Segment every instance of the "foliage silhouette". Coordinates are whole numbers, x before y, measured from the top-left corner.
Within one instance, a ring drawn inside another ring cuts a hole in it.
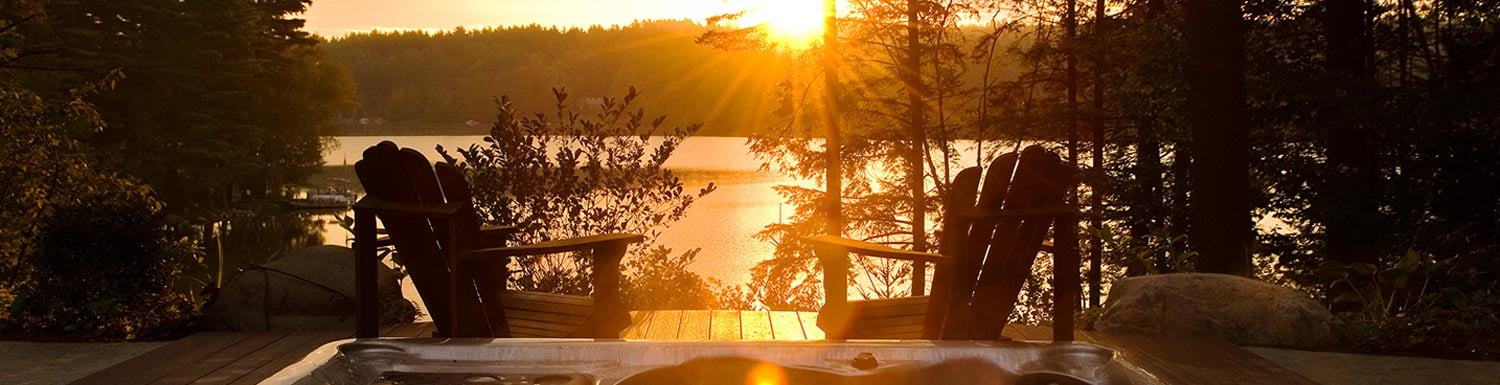
[[[25,330],[76,333],[114,337],[134,338],[180,321],[194,310],[194,304],[189,296],[173,288],[173,280],[183,267],[196,263],[198,258],[188,237],[172,238],[155,202],[143,195],[83,197],[79,203],[59,207],[45,221],[37,236],[36,251],[28,257],[29,279],[17,288],[15,300],[9,307],[11,317]]]
[[[320,167],[327,136],[337,133],[336,116],[352,108],[353,85],[341,67],[325,58],[314,39],[301,29],[304,21],[289,17],[306,11],[307,2],[296,0],[209,2],[150,1],[125,3],[93,0],[43,1],[40,20],[17,27],[28,40],[18,59],[8,63],[29,69],[19,79],[46,98],[58,98],[74,87],[114,75],[111,90],[87,96],[106,125],[98,131],[76,133],[75,139],[90,145],[90,151],[150,186],[164,203],[169,214],[212,222],[224,210],[244,207],[243,201],[279,198],[287,185],[304,181]]]
[[[438,152],[461,169],[470,180],[475,206],[484,223],[518,226],[517,243],[532,243],[561,238],[617,232],[646,234],[648,241],[632,248],[627,256],[627,296],[642,305],[709,305],[701,300],[689,300],[685,303],[655,302],[664,290],[680,290],[690,286],[689,294],[709,290],[702,279],[686,271],[663,276],[663,271],[690,263],[697,255],[696,249],[675,257],[667,249],[651,249],[660,229],[681,218],[694,200],[715,191],[712,182],[695,193],[685,192],[681,179],[663,166],[684,138],[699,130],[700,124],[667,128],[665,115],[648,121],[644,110],[634,106],[640,94],[633,89],[621,98],[602,98],[597,105],[570,103],[568,91],[554,88],[554,113],[523,115],[506,96],[497,100],[498,114],[484,145],[477,144],[456,150],[461,161],[440,147]],[[518,259],[518,271],[510,277],[510,285],[520,290],[578,294],[588,294],[590,259],[580,255]]]

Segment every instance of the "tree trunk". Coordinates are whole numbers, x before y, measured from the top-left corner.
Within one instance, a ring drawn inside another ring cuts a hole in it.
[[[1065,31],[1066,77],[1068,126],[1067,135],[1068,162],[1075,175],[1078,168],[1078,126],[1079,122],[1078,99],[1077,36],[1077,0],[1067,0],[1064,24]],[[1077,250],[1078,240],[1074,237],[1054,234],[1055,250]],[[1077,216],[1069,216],[1064,220],[1059,220],[1053,231],[1064,231],[1067,235],[1076,232],[1079,224]],[[1079,200],[1078,178],[1075,176],[1069,180],[1067,204],[1077,208]],[[1080,288],[1075,286],[1066,288],[1060,286],[1065,284],[1060,274],[1054,274],[1054,284],[1058,293],[1077,293]],[[1067,273],[1073,277],[1066,284],[1079,285],[1077,277],[1078,270]],[[1053,257],[1055,262],[1062,258]],[[1061,269],[1061,266],[1054,266],[1054,269]],[[1079,300],[1075,295],[1071,300]],[[1054,314],[1055,317],[1065,316]],[[1055,299],[1061,302],[1065,299]],[[1071,317],[1065,321],[1071,322]],[[1072,258],[1079,258],[1076,254]]]
[[[1136,186],[1129,212],[1129,230],[1131,238],[1137,243],[1150,241],[1151,232],[1159,226],[1157,219],[1162,213],[1162,195],[1165,191],[1163,187],[1161,147],[1156,135],[1157,127],[1150,123],[1143,123],[1137,128],[1136,159],[1133,168]],[[1137,276],[1147,274],[1146,264],[1151,261],[1133,259],[1126,262],[1126,276]]]
[[[904,68],[904,77],[908,100],[909,125],[908,130],[911,145],[904,157],[908,168],[906,177],[909,190],[909,203],[911,211],[912,250],[917,251],[926,251],[928,246],[925,224],[925,209],[924,162],[926,155],[926,145],[924,87],[921,75],[921,59],[923,52],[920,41],[919,0],[908,0],[906,9],[908,42]],[[922,295],[925,287],[925,265],[920,262],[913,262],[911,295],[916,296]]]
[[[1327,249],[1329,259],[1345,264],[1378,262],[1378,201],[1379,177],[1375,170],[1374,136],[1364,128],[1357,117],[1371,108],[1363,91],[1373,81],[1371,66],[1367,59],[1372,48],[1366,30],[1369,21],[1365,11],[1365,0],[1326,0],[1327,71],[1343,101],[1336,104],[1327,127],[1327,166],[1332,177],[1327,181],[1323,195]],[[1329,298],[1337,298],[1347,290],[1346,285],[1330,286]],[[1344,306],[1334,303],[1336,310]]]
[[[1093,107],[1093,128],[1091,160],[1092,168],[1102,176],[1097,178],[1091,187],[1091,199],[1090,226],[1095,229],[1103,228],[1103,208],[1102,198],[1105,186],[1103,182],[1106,178],[1102,177],[1104,170],[1103,162],[1105,141],[1103,70],[1105,64],[1102,49],[1095,47],[1092,73]],[[1089,307],[1094,308],[1100,307],[1101,287],[1102,252],[1104,247],[1102,238],[1091,235],[1089,260],[1090,266],[1088,276],[1089,288]],[[1103,40],[1104,34],[1105,0],[1096,0],[1094,9],[1093,34],[1096,42]]]
[[[1200,254],[1199,271],[1247,276],[1251,273],[1248,245],[1250,240],[1249,151],[1248,123],[1245,108],[1244,59],[1244,28],[1239,0],[1187,0],[1185,8],[1187,16],[1189,123],[1192,133],[1193,165],[1191,205],[1193,226],[1189,241]]]
[[[1171,197],[1167,207],[1186,207],[1190,205],[1189,193],[1193,190],[1193,153],[1191,143],[1185,140],[1179,140],[1172,145],[1172,160],[1170,166],[1171,188],[1169,192]],[[1191,234],[1192,222],[1192,213],[1190,209],[1175,209],[1169,211],[1167,227],[1172,236]],[[1179,272],[1170,262],[1166,255],[1157,255],[1152,262],[1159,272],[1168,273]]]
[[[823,109],[825,117],[826,131],[824,158],[825,164],[825,201],[823,210],[826,218],[825,232],[830,235],[842,235],[843,221],[841,198],[842,194],[841,141],[838,106],[840,98],[838,94],[839,84],[836,67],[838,54],[836,4],[836,0],[825,0],[825,18],[823,70],[825,81],[824,104]]]
[[[1163,213],[1163,194],[1165,190],[1163,183],[1163,167],[1161,150],[1155,116],[1149,116],[1136,124],[1136,160],[1132,170],[1136,184],[1128,219],[1130,236],[1136,243],[1149,242],[1151,234],[1160,224],[1157,220]],[[1165,13],[1165,5],[1163,0],[1148,0],[1146,4],[1146,17],[1148,21],[1155,22]],[[1133,259],[1126,262],[1126,276],[1144,275],[1148,270],[1146,264],[1152,261]]]

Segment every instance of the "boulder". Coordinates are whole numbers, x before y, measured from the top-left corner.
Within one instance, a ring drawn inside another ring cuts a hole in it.
[[[204,310],[203,327],[208,330],[227,331],[275,331],[320,330],[354,327],[355,312],[354,252],[349,247],[322,245],[295,250],[270,263],[244,271],[233,278]],[[389,267],[379,264],[377,282],[382,298],[382,314],[414,314],[410,301],[401,300],[398,281],[401,275]],[[392,309],[392,304],[409,307]]]
[[[1095,330],[1165,336],[1191,336],[1216,337],[1236,344],[1296,348],[1313,348],[1334,345],[1340,321],[1324,307],[1305,294],[1285,287],[1237,276],[1217,274],[1184,273],[1152,275],[1124,279],[1114,283],[1100,318],[1094,324]]]

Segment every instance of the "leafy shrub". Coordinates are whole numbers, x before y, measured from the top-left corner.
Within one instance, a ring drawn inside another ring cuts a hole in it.
[[[26,278],[19,269],[21,259],[35,248],[32,244],[41,221],[49,215],[54,207],[74,201],[80,196],[105,192],[124,193],[139,192],[143,188],[128,180],[102,169],[83,149],[83,145],[73,138],[77,133],[96,129],[102,125],[101,117],[81,98],[92,93],[82,90],[65,103],[52,103],[0,75],[0,139],[0,186],[5,186],[0,191],[0,291],[12,289]],[[0,60],[4,55],[5,47],[0,46]]]
[[[1440,258],[1415,250],[1410,250],[1386,268],[1364,263],[1346,265],[1327,261],[1318,268],[1318,275],[1330,281],[1332,285],[1345,285],[1350,288],[1332,302],[1349,303],[1354,310],[1339,314],[1346,322],[1352,348],[1358,351],[1381,354],[1430,356],[1465,359],[1500,359],[1500,337],[1494,330],[1500,330],[1500,288],[1484,267],[1489,262],[1461,256]]]
[[[635,310],[704,309],[720,309],[715,293],[709,288],[715,286],[697,274],[686,269],[694,261],[701,250],[696,248],[680,254],[674,254],[671,249],[663,246],[657,246],[646,253],[627,260],[623,263],[626,277],[622,284],[622,297],[627,308]]]
[[[699,124],[673,128],[664,128],[665,116],[648,121],[644,110],[632,106],[639,93],[633,88],[622,98],[602,98],[592,117],[571,107],[566,90],[554,89],[556,113],[527,115],[516,109],[507,96],[498,100],[498,117],[483,145],[457,149],[462,163],[440,147],[443,157],[463,170],[471,185],[476,209],[486,223],[519,226],[518,242],[524,243],[616,232],[647,234],[648,242],[633,247],[626,261],[649,249],[658,229],[681,218],[694,200],[713,191],[712,183],[695,193],[685,192],[681,179],[663,166],[683,139],[699,130]],[[509,286],[523,290],[578,294],[588,293],[591,259],[581,255],[518,259],[518,272],[511,275]]]
[[[139,195],[110,196],[97,195],[57,208],[42,224],[35,241],[36,250],[24,259],[29,279],[16,290],[16,297],[9,309],[12,318],[29,331],[68,332],[114,337],[136,337],[185,318],[194,306],[187,296],[172,289],[172,279],[192,256],[190,243],[185,239],[174,241],[153,200]]]

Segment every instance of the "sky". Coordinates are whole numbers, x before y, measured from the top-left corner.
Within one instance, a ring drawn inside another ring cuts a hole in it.
[[[692,19],[700,21],[706,17],[724,12],[732,6],[723,0],[314,0],[304,17],[307,21],[306,29],[320,35],[331,37],[353,32],[367,32],[373,29],[419,29],[430,30],[508,25],[537,24],[551,26],[625,25],[637,20],[660,19]]]

